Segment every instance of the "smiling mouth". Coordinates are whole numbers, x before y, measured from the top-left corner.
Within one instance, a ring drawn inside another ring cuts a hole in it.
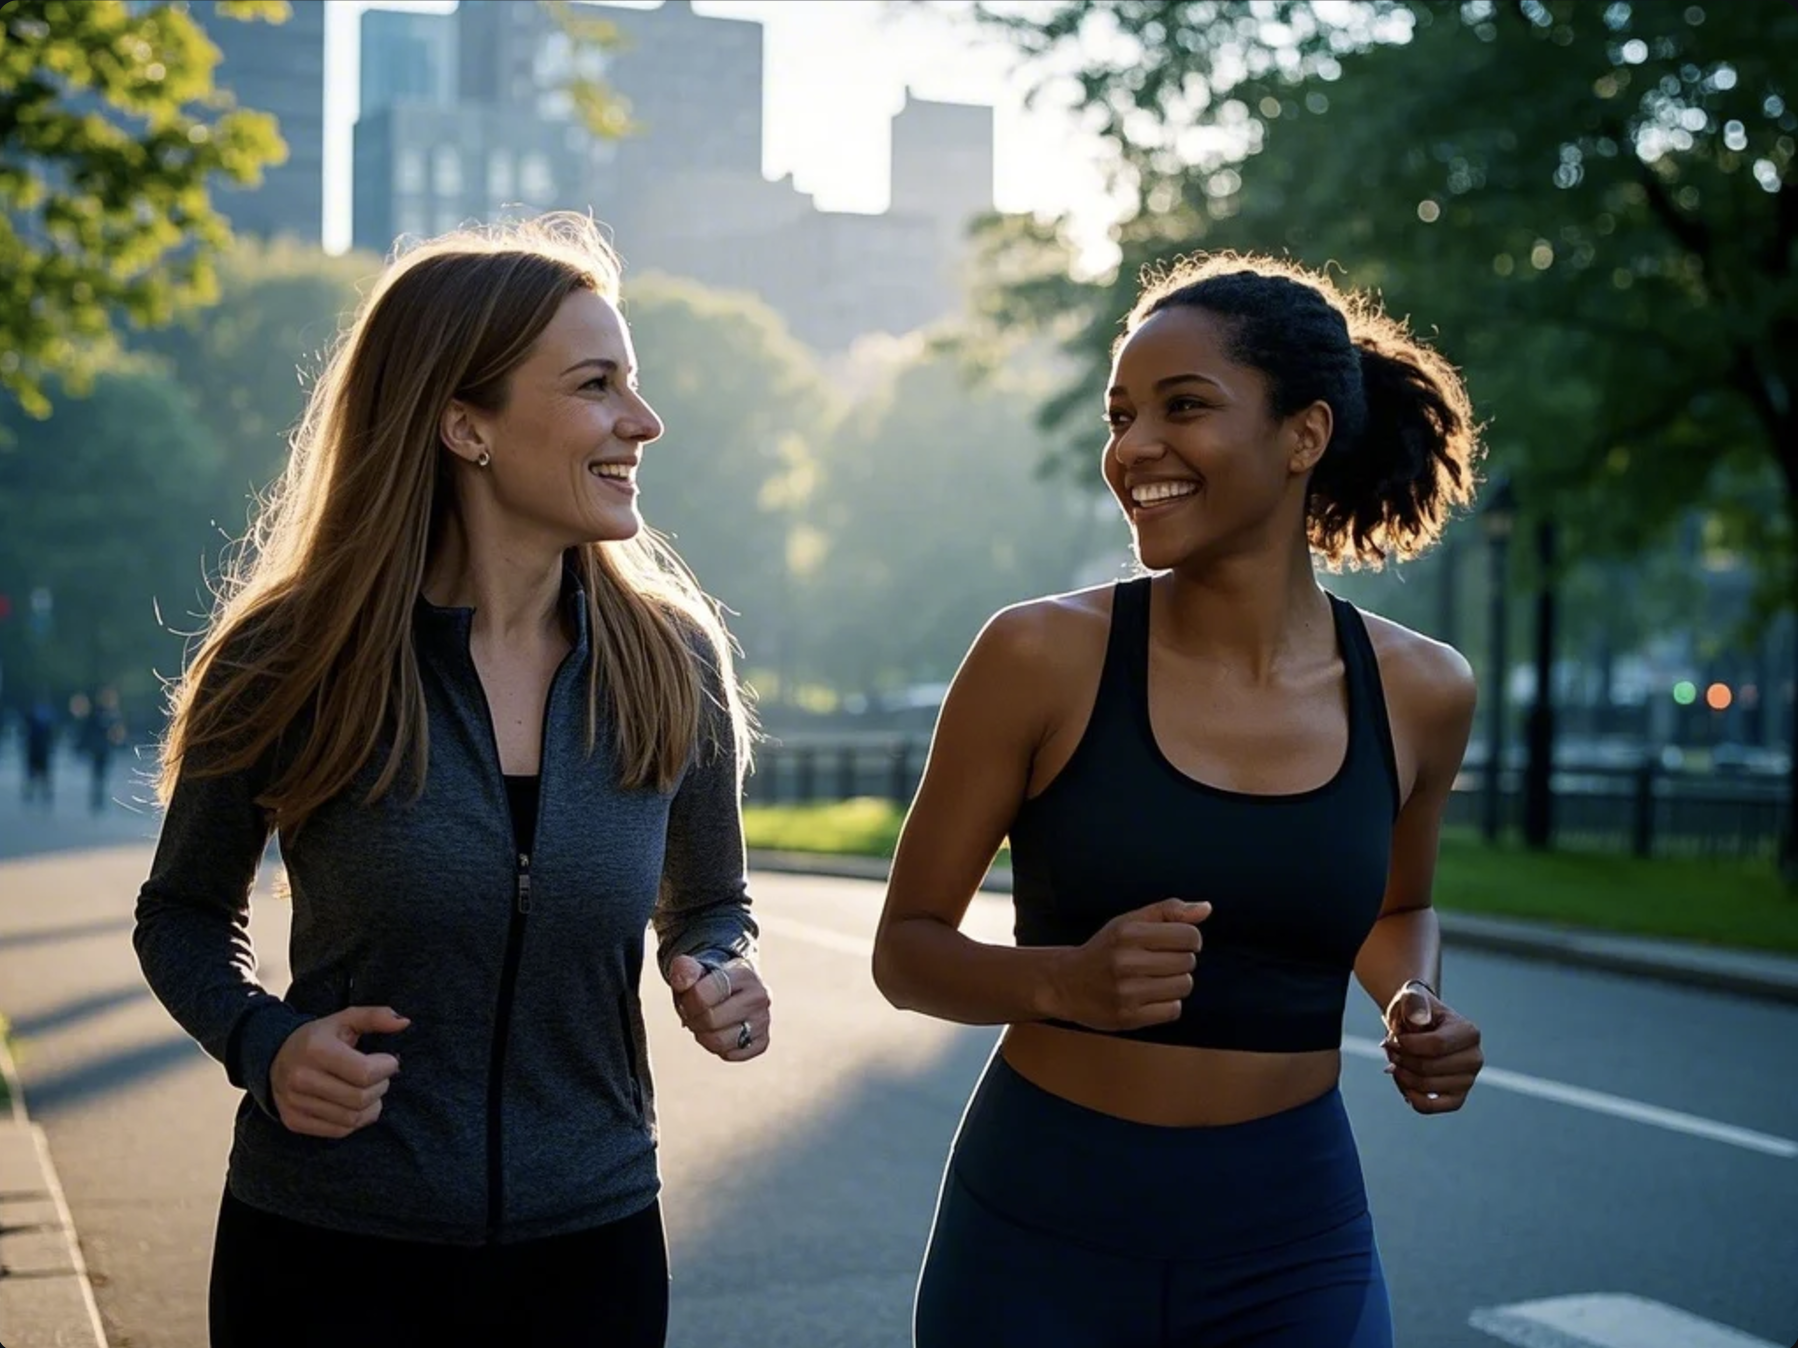
[[[1200,485],[1194,481],[1166,481],[1139,484],[1129,490],[1133,517],[1159,511],[1197,494]]]
[[[635,466],[624,464],[595,462],[588,465],[588,472],[605,486],[626,496],[635,496],[637,492]]]

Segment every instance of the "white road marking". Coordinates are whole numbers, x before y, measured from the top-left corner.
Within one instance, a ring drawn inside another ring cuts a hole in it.
[[[1479,1075],[1479,1088],[1502,1090],[1705,1139],[1783,1159],[1798,1159],[1798,1141],[1736,1126],[1602,1092],[1487,1065]],[[867,959],[872,956],[871,938],[761,910],[756,917],[764,931],[780,933],[826,949]],[[1385,1062],[1386,1054],[1375,1039],[1344,1035],[1342,1047],[1345,1054]],[[1009,931],[970,931],[982,940],[1009,941]]]
[[[1784,1159],[1798,1158],[1798,1141],[1772,1135],[1582,1087],[1489,1066],[1482,1069],[1478,1079],[1481,1089],[1495,1088],[1710,1140]],[[1345,1035],[1343,1052],[1385,1062],[1386,1054],[1377,1041]]]
[[[1776,1345],[1665,1304],[1626,1294],[1580,1294],[1477,1310],[1469,1318],[1470,1326],[1518,1348],[1780,1348]]]

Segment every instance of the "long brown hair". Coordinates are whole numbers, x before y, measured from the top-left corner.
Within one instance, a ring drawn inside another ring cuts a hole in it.
[[[379,799],[408,766],[414,790],[423,790],[429,738],[411,619],[438,524],[452,505],[453,480],[439,436],[440,414],[453,397],[493,411],[503,406],[510,378],[569,293],[585,289],[617,302],[620,262],[590,218],[558,212],[531,221],[448,233],[403,253],[383,273],[336,344],[292,441],[290,460],[218,585],[212,618],[171,697],[171,718],[162,751],[159,793],[166,802],[184,769],[199,776],[239,771],[259,762],[302,717],[308,730],[258,799],[280,828],[292,828],[346,787],[387,739],[386,762],[367,799]],[[585,544],[570,557],[585,591],[591,634],[586,743],[595,744],[603,694],[623,785],[669,790],[702,739],[731,738],[742,763],[748,748],[748,719],[734,675],[730,641],[716,609],[663,538],[647,529],[629,541]],[[724,695],[708,710],[697,662],[714,665]]]

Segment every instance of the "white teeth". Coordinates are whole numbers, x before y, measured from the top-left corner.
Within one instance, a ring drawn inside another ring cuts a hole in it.
[[[629,480],[633,475],[634,470],[631,465],[611,463],[595,463],[589,465],[589,471],[598,476],[614,478],[622,480]]]
[[[1190,481],[1170,481],[1141,484],[1131,489],[1132,501],[1137,505],[1144,506],[1190,495],[1197,491],[1197,484]]]

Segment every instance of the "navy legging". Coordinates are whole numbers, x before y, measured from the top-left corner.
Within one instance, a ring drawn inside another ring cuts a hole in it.
[[[1227,1126],[1176,1128],[1137,1124],[1084,1108],[1036,1087],[995,1055],[964,1116],[946,1171],[915,1302],[914,1348],[1393,1348],[1390,1309],[1352,1132],[1338,1091],[1272,1117]]]

